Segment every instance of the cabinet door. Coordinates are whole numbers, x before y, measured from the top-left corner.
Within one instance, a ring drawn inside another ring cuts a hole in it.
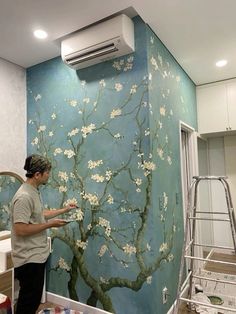
[[[236,130],[236,81],[228,84],[227,85],[228,106],[229,124],[230,131],[231,130]]]
[[[198,130],[200,134],[226,131],[228,127],[227,99],[226,85],[215,85],[213,86],[206,86],[197,88],[197,96],[198,118]]]

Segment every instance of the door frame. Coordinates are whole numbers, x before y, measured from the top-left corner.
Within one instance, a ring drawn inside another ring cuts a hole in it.
[[[182,164],[183,159],[182,150],[182,136],[181,131],[184,131],[187,135],[187,145],[188,171],[188,175],[189,183],[191,184],[193,176],[199,175],[198,158],[198,154],[197,141],[198,134],[195,129],[184,122],[180,120],[179,123],[179,132],[180,154],[180,158],[181,176],[182,198],[183,218],[184,232],[186,227],[186,212],[188,204],[186,200],[187,199],[186,194],[184,175],[183,162]],[[196,236],[195,241],[199,243],[201,240],[201,235],[200,228],[199,224],[196,224]],[[195,251],[197,256],[202,257],[202,247],[195,247]],[[197,267],[201,266],[199,262],[195,261]]]

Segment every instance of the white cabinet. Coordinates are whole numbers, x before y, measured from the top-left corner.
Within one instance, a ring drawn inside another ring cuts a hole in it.
[[[201,86],[197,88],[197,96],[198,118],[198,130],[200,134],[214,133],[223,132],[236,131],[236,81],[227,81],[229,82],[218,83],[210,85]]]

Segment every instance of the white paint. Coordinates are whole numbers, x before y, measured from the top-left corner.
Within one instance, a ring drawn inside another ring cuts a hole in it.
[[[0,58],[0,111],[1,113],[0,120],[0,171],[12,171],[24,177],[24,173],[23,167],[26,154],[26,130],[27,126],[26,119],[26,74],[23,68]]]

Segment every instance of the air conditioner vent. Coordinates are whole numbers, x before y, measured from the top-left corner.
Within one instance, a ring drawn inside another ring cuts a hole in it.
[[[68,58],[66,62],[70,65],[73,66],[82,62],[84,62],[98,57],[106,55],[109,53],[118,51],[114,44],[110,44],[105,46],[104,47],[92,50],[88,53],[84,53],[77,57],[72,58]]]

